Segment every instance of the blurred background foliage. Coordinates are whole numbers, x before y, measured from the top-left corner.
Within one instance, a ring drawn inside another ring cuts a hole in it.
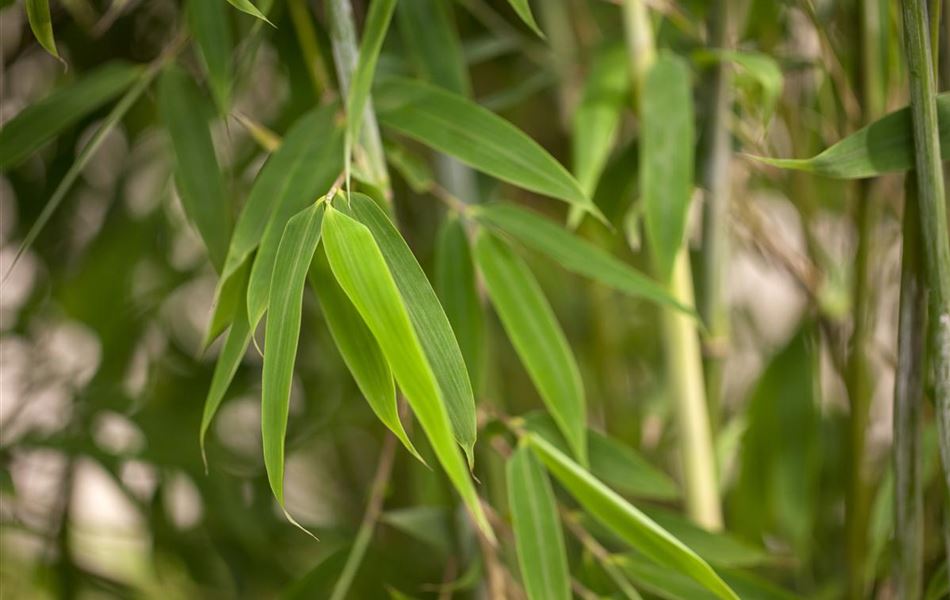
[[[203,466],[196,436],[219,345],[201,351],[218,277],[175,192],[170,147],[153,90],[146,90],[105,138],[48,224],[11,270],[20,243],[110,108],[102,105],[0,177],[0,271],[6,274],[0,295],[1,597],[253,598],[327,597],[360,523],[385,433],[355,387],[323,322],[317,301],[306,294],[287,440],[287,506],[321,540],[318,544],[288,523],[272,500],[260,452],[260,354],[248,351],[208,436],[208,473]],[[704,347],[708,360],[721,360],[721,391],[710,413],[728,536],[704,533],[682,517],[677,436],[664,371],[659,309],[566,272],[534,253],[527,256],[578,358],[588,395],[589,421],[628,461],[602,466],[602,477],[732,579],[754,582],[747,597],[842,598],[858,579],[859,597],[893,598],[893,474],[890,459],[903,187],[901,174],[853,183],[763,167],[740,154],[810,157],[864,124],[871,106],[880,114],[907,104],[898,9],[892,1],[736,0],[730,6],[735,102],[728,121],[735,158],[728,173],[730,252],[724,291],[731,319],[728,348]],[[544,0],[533,3],[546,39],[535,37],[504,0],[425,0],[448,15],[461,40],[474,98],[528,133],[565,165],[572,165],[572,116],[595,64],[623,51],[621,8],[604,0]],[[266,12],[274,28],[230,8],[220,11],[233,44],[228,114],[207,114],[234,217],[264,159],[267,131],[281,133],[336,88],[323,2],[276,0]],[[443,475],[397,452],[380,522],[348,597],[489,597],[486,562]],[[23,3],[5,0],[0,11],[3,121],[107,61],[154,62],[186,26],[186,7],[174,0],[64,0],[50,3],[57,47],[68,68],[46,53],[30,33]],[[495,317],[488,314],[476,472],[482,493],[505,519],[504,470],[497,414],[526,415],[542,404]],[[586,220],[579,233],[647,271],[637,191],[637,121],[625,113],[593,197],[615,229]],[[714,116],[708,74],[719,61],[707,27],[718,4],[697,0],[647,1],[659,45],[690,60],[701,166],[706,159],[705,123]],[[925,405],[924,579],[930,598],[945,597],[947,497],[939,472],[932,403]],[[394,204],[401,230],[431,279],[438,229],[446,211],[437,200],[414,185],[404,168],[391,168]],[[645,597],[696,598],[701,592],[633,556],[621,555],[609,532],[585,523]],[[381,75],[418,72],[406,38],[423,34],[398,8],[377,68]],[[567,537],[576,579],[598,597],[620,597],[594,550]],[[479,175],[477,196],[521,202],[563,222],[568,213],[530,193]],[[863,472],[861,534],[848,533],[845,505],[855,466]],[[856,459],[850,439],[852,395],[868,397],[866,443]],[[872,9],[879,27],[875,56],[863,56],[859,26]],[[197,80],[206,82],[197,49],[186,43],[177,62]],[[424,147],[386,136],[387,154],[429,159]],[[697,275],[701,272],[698,202],[688,232]],[[941,35],[941,89],[950,75],[945,35]],[[852,367],[857,326],[865,368]],[[498,554],[513,566],[511,543],[503,538]],[[208,81],[201,92],[220,101],[221,88]],[[367,3],[353,1],[357,22],[362,24]]]

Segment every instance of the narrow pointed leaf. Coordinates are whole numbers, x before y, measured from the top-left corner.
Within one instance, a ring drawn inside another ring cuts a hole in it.
[[[395,386],[390,368],[378,344],[361,317],[333,276],[323,251],[318,251],[311,270],[312,286],[318,297],[321,309],[337,348],[359,388],[373,411],[379,419],[402,443],[410,453],[424,463],[408,436],[399,418]]]
[[[890,172],[906,171],[914,166],[914,151],[910,110],[906,107],[883,117],[839,141],[814,157],[806,159],[781,159],[762,157],[752,157],[757,160],[780,168],[809,172],[831,178],[848,179],[857,179],[873,177]],[[943,160],[950,160],[950,92],[936,96],[941,152]]]
[[[473,460],[473,449],[476,438],[476,420],[474,396],[465,361],[449,320],[424,272],[410,249],[389,218],[370,197],[360,194],[351,194],[348,212],[369,229],[376,241],[401,294],[414,328],[437,380],[458,442],[465,452],[470,464]]]
[[[51,22],[51,18],[49,4],[49,0],[24,0],[28,22],[33,33],[36,39],[45,50],[51,55],[58,59],[62,60],[57,49]]]
[[[494,539],[462,457],[454,441],[451,423],[437,382],[409,316],[407,308],[378,244],[366,226],[331,207],[327,211],[324,223],[324,240],[327,257],[334,275],[374,335],[414,413],[426,434],[440,462],[477,524],[490,539]]]
[[[535,33],[541,38],[545,38],[544,34],[541,30],[537,23],[530,7],[529,0],[508,0],[512,8],[525,24]]]
[[[246,260],[231,276],[220,278],[212,309],[212,314],[202,344],[202,351],[206,350],[214,341],[232,322],[236,318],[237,310],[241,310],[246,318],[247,311],[246,306],[247,283],[250,270],[250,260]]]
[[[284,441],[286,433],[292,379],[300,331],[303,291],[311,261],[320,238],[322,221],[325,208],[323,203],[316,203],[289,219],[279,245],[271,292],[271,313],[267,321],[262,381],[262,436],[265,466],[272,491],[279,503],[283,506]]]
[[[508,494],[518,559],[526,594],[529,600],[571,600],[571,593],[565,545],[554,494],[546,473],[533,452],[526,446],[521,446],[509,458],[506,467]]]
[[[485,173],[529,190],[563,200],[597,216],[602,216],[573,177],[550,154],[518,128],[467,98],[421,82],[398,78],[386,81],[377,88],[377,116],[382,124],[444,153],[451,155],[472,167]]]
[[[486,231],[481,231],[477,238],[475,248],[476,262],[484,280],[493,304],[514,347],[550,413],[568,442],[573,453],[583,464],[587,464],[586,412],[583,385],[578,367],[564,334],[541,288],[523,260],[514,253],[509,246]]]
[[[166,69],[158,83],[158,102],[162,119],[171,138],[174,155],[176,181],[183,208],[190,221],[195,225],[207,248],[211,262],[219,272],[223,268],[228,246],[231,227],[231,218],[226,195],[224,180],[217,162],[207,119],[211,111],[208,102],[191,79],[183,70],[173,66]]]
[[[621,116],[628,99],[630,84],[629,70],[626,53],[622,47],[612,47],[595,56],[590,73],[585,81],[580,103],[574,113],[572,127],[573,170],[582,190],[592,198],[601,173],[605,167],[616,138]]]
[[[612,255],[566,230],[562,227],[532,211],[509,204],[492,203],[474,208],[474,215],[478,221],[507,233],[526,246],[546,255],[566,269],[595,280],[633,297],[640,297],[693,314],[693,310],[677,302],[664,287]]]
[[[450,216],[443,224],[439,233],[436,254],[436,264],[435,285],[438,296],[454,331],[469,372],[469,377],[476,394],[480,384],[484,358],[484,317],[477,289],[476,276],[468,239],[464,226],[456,216]]]
[[[0,169],[5,170],[15,166],[47,142],[126,90],[142,73],[141,67],[120,61],[108,63],[84,75],[75,82],[62,86],[45,98],[28,106],[0,129]]]
[[[350,140],[358,140],[362,116],[367,103],[378,58],[396,4],[396,0],[376,0],[370,4],[365,27],[360,44],[357,63],[349,88],[346,106],[347,118],[347,133]]]
[[[229,4],[230,4],[238,10],[254,17],[273,26],[273,23],[270,22],[262,11],[249,0],[227,0]]]
[[[693,187],[693,147],[694,141],[692,96],[689,70],[684,60],[664,52],[649,70],[642,94],[641,119],[640,171],[641,195],[644,208],[647,239],[660,279],[665,281],[669,278],[675,256],[683,243],[689,203]]]
[[[333,106],[319,109],[303,118],[289,132],[277,152],[273,154],[255,183],[246,207],[237,224],[234,236],[247,235],[235,240],[241,249],[252,248],[259,239],[259,247],[251,270],[247,301],[249,322],[254,329],[266,310],[278,247],[284,228],[290,217],[328,192],[342,169],[343,143],[342,133],[335,121],[335,111]],[[237,251],[233,241],[231,251]]]
[[[527,439],[547,468],[581,505],[585,511],[632,547],[654,562],[689,576],[723,600],[738,600],[739,597],[703,559],[644,514],[594,477],[579,465],[542,438],[533,434],[528,434]]]
[[[208,82],[220,114],[227,114],[230,109],[232,75],[231,56],[234,45],[230,24],[225,4],[219,0],[188,0],[186,7],[189,27],[198,45],[201,57],[208,76]]]

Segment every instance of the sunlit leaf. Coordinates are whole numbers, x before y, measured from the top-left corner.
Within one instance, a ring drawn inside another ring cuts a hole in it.
[[[447,154],[480,171],[529,190],[563,200],[599,217],[599,212],[574,179],[549,153],[515,126],[466,98],[421,82],[398,78],[388,80],[379,86],[377,92],[377,116],[382,124]]]
[[[271,312],[267,321],[262,381],[261,419],[264,462],[271,488],[278,502],[283,506],[284,442],[288,420],[291,386],[300,330],[303,292],[309,267],[321,235],[321,226],[324,215],[324,203],[316,203],[289,219],[278,248],[270,297]]]
[[[452,428],[439,386],[410,318],[407,308],[380,248],[369,229],[365,225],[330,207],[324,220],[324,238],[327,257],[334,275],[374,335],[414,413],[426,434],[440,462],[477,524],[490,539],[494,539],[462,457],[455,443]]]
[[[0,169],[5,170],[15,166],[51,139],[126,90],[142,73],[141,67],[117,61],[108,63],[84,75],[76,81],[58,88],[45,98],[31,104],[4,125],[0,131]]]
[[[662,53],[648,72],[641,99],[640,188],[645,214],[645,228],[648,242],[659,277],[665,282],[670,276],[675,256],[683,243],[689,203],[693,187],[693,147],[694,141],[692,95],[689,70],[684,60],[667,53]]]
[[[606,486],[575,462],[537,435],[527,434],[527,440],[550,472],[562,484],[590,515],[632,547],[656,563],[687,575],[724,600],[738,600],[738,596],[704,560],[643,513]]]
[[[804,171],[832,178],[855,179],[874,177],[885,173],[908,170],[914,166],[914,151],[910,110],[906,107],[889,114],[839,141],[816,156],[808,159],[781,159],[762,157],[753,157],[757,160],[780,168]],[[937,95],[936,101],[940,134],[941,155],[944,160],[950,159],[950,93]]]
[[[515,254],[506,243],[483,230],[478,235],[475,246],[476,262],[484,280],[493,304],[513,345],[552,416],[567,440],[574,454],[582,464],[587,464],[586,414],[584,392],[579,369],[569,345],[541,288],[523,260]]]
[[[24,0],[28,22],[33,33],[36,39],[45,50],[51,55],[61,60],[60,56],[57,49],[52,26],[49,4],[49,0]]]
[[[171,138],[174,156],[177,187],[186,215],[195,226],[203,239],[212,263],[219,272],[223,268],[228,246],[231,227],[231,217],[225,190],[224,180],[217,161],[207,119],[210,112],[208,102],[188,75],[177,67],[168,67],[160,78],[158,88],[158,102],[162,119]]]
[[[323,251],[318,251],[311,270],[312,286],[318,297],[321,309],[337,348],[364,397],[378,418],[403,444],[412,455],[424,462],[410,440],[399,418],[395,386],[389,366],[378,344],[361,317],[331,273]]]
[[[370,230],[384,257],[401,294],[415,331],[421,343],[430,366],[437,379],[456,436],[471,464],[473,460],[473,449],[476,437],[476,424],[474,396],[465,361],[449,320],[424,272],[410,249],[389,218],[370,197],[360,194],[351,194],[349,206],[343,208]]]
[[[541,38],[545,37],[537,23],[530,7],[529,0],[508,0],[512,8],[525,24]]]
[[[226,114],[230,109],[232,78],[231,57],[234,44],[225,4],[219,0],[188,0],[186,4],[189,27],[198,45],[203,62],[208,75],[208,83],[220,113]]]
[[[526,593],[530,600],[570,600],[571,594],[565,545],[555,498],[547,475],[531,449],[522,445],[508,459],[506,467],[508,496],[519,564]]]
[[[270,22],[262,11],[249,0],[227,0],[232,6],[241,11],[273,26],[273,23]]]

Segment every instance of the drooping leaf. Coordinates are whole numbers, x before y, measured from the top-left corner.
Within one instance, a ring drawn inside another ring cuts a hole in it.
[[[260,243],[252,268],[248,288],[248,317],[252,328],[257,325],[267,308],[272,274],[275,268],[277,249],[285,225],[290,217],[328,192],[342,169],[343,136],[335,119],[335,107],[330,106],[318,109],[301,119],[288,133],[278,151],[273,154],[256,181],[245,209],[238,221],[234,236],[249,234],[239,240],[242,248],[253,247],[251,241]],[[246,229],[242,228],[251,219],[258,219]],[[236,245],[232,242],[229,258]]]
[[[476,394],[480,384],[484,357],[484,319],[477,289],[476,277],[468,238],[462,223],[457,216],[451,216],[444,221],[440,230],[437,243],[435,285],[438,296],[455,333],[469,372],[469,377]]]
[[[337,348],[359,388],[377,417],[402,443],[409,452],[421,461],[425,462],[412,444],[399,418],[395,386],[390,368],[378,344],[361,317],[331,273],[324,252],[318,251],[311,270],[312,286],[318,297],[321,309]]]
[[[506,469],[507,488],[518,559],[526,594],[530,600],[570,600],[571,594],[565,545],[557,507],[550,481],[534,453],[526,446],[521,446],[508,459]]]
[[[585,397],[579,369],[563,332],[541,288],[523,260],[514,253],[509,246],[486,231],[481,231],[476,239],[475,252],[476,262],[485,282],[490,297],[508,336],[550,413],[567,440],[574,455],[585,465],[588,461]]]
[[[370,197],[360,194],[351,194],[349,206],[343,208],[370,230],[384,257],[401,294],[415,331],[421,343],[430,366],[438,382],[457,440],[465,452],[470,464],[473,460],[473,449],[476,437],[476,420],[474,396],[465,361],[449,320],[424,272],[410,249],[389,218]]]
[[[544,34],[537,23],[530,7],[529,0],[508,0],[512,8],[525,24],[535,33],[541,38],[545,38]]]
[[[352,144],[358,139],[364,111],[368,98],[379,54],[396,4],[396,0],[376,0],[370,4],[365,26],[358,53],[358,61],[351,80],[346,102],[347,122],[347,135]]]
[[[0,129],[0,170],[6,170],[15,166],[51,139],[126,90],[143,73],[140,67],[124,62],[117,61],[108,63],[84,75],[75,82],[61,86],[45,98],[28,106]]]
[[[326,252],[333,274],[374,335],[414,413],[426,434],[443,468],[460,495],[477,525],[490,539],[494,537],[453,437],[452,425],[437,381],[416,331],[413,327],[407,307],[373,234],[365,225],[330,207],[324,221],[324,235]]]
[[[267,18],[263,12],[249,0],[227,0],[232,6],[241,11],[273,26],[274,26]]]
[[[478,221],[507,233],[528,247],[545,254],[566,269],[595,280],[634,297],[641,297],[694,314],[693,309],[683,306],[662,286],[610,254],[566,230],[562,227],[532,211],[505,203],[491,203],[473,208],[473,213]]]
[[[425,83],[395,77],[378,86],[377,99],[377,116],[383,125],[454,157],[480,171],[529,190],[563,200],[601,218],[600,214],[574,178],[548,152],[515,126],[468,99]]]
[[[451,11],[452,3],[447,0],[415,0],[410,2],[399,2],[396,11],[396,16],[402,40],[415,67],[421,78],[433,84],[462,96],[469,96],[472,91],[459,37],[453,21]]]
[[[174,155],[176,181],[183,208],[190,221],[195,225],[207,248],[210,260],[219,272],[223,268],[228,246],[231,227],[231,218],[222,174],[218,165],[207,119],[210,109],[205,108],[208,103],[192,80],[183,70],[173,66],[167,68],[159,80],[158,89],[158,102],[162,119],[171,138]]]
[[[724,600],[738,600],[739,597],[703,559],[644,514],[594,477],[586,470],[539,436],[528,433],[526,438],[531,447],[554,476],[571,494],[590,515],[633,548],[661,566],[665,566],[690,577]]]
[[[690,87],[690,73],[685,61],[668,53],[662,53],[648,72],[641,96],[641,118],[640,169],[641,197],[644,209],[647,240],[661,281],[669,280],[675,256],[683,243],[689,203],[693,187],[693,147],[694,141],[692,95]]]
[[[264,462],[271,488],[278,502],[283,506],[284,442],[288,420],[291,386],[300,330],[303,291],[311,261],[320,238],[326,204],[318,202],[294,216],[288,221],[277,252],[270,297],[271,314],[267,321],[263,362],[261,416]]]
[[[227,114],[230,108],[232,78],[231,57],[234,45],[230,24],[224,3],[219,0],[189,0],[186,5],[189,27],[198,45],[203,63],[208,75],[208,83],[220,113]]]
[[[39,43],[49,54],[62,61],[57,49],[52,26],[49,4],[49,0],[24,0],[28,22],[33,33],[36,39]]]
[[[780,159],[764,157],[752,157],[761,162],[785,169],[804,171],[831,178],[854,179],[873,177],[890,172],[906,171],[914,166],[914,151],[910,110],[906,106],[883,117],[839,141],[814,157],[807,159]],[[942,159],[950,160],[950,93],[937,95],[936,99]]]

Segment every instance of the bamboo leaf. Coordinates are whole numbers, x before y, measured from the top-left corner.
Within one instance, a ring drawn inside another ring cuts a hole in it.
[[[785,169],[804,171],[831,178],[846,179],[857,179],[873,177],[890,172],[906,171],[914,166],[914,151],[910,108],[905,107],[883,117],[839,141],[814,157],[806,159],[781,159],[753,156],[754,160]],[[941,154],[942,160],[950,160],[950,92],[936,96]]]
[[[389,218],[370,197],[360,194],[351,194],[348,212],[370,230],[381,250],[408,310],[412,324],[438,382],[458,442],[465,452],[471,466],[474,460],[473,449],[476,438],[476,421],[474,397],[465,362],[450,322],[424,272],[410,249]]]
[[[49,4],[49,0],[24,0],[28,22],[33,33],[36,39],[47,52],[54,57],[62,61],[57,49],[52,26]]]
[[[542,438],[530,433],[525,437],[547,468],[584,508],[589,514],[632,547],[656,563],[688,576],[723,600],[738,600],[738,596],[707,563],[686,546],[644,514],[594,477],[584,469]]]
[[[492,301],[508,336],[550,413],[568,442],[573,453],[582,464],[587,464],[586,412],[583,385],[578,367],[562,330],[538,283],[522,259],[515,254],[507,244],[483,230],[476,239],[475,250],[476,261]]]
[[[683,244],[688,208],[693,186],[693,112],[689,70],[684,60],[667,53],[662,53],[648,72],[642,92],[640,166],[641,197],[644,208],[647,239],[661,281],[669,280],[675,256]]]
[[[359,138],[359,133],[363,118],[363,113],[368,99],[379,54],[396,4],[396,0],[377,0],[371,3],[359,49],[358,60],[349,88],[346,106],[347,120],[347,136],[351,143]]]
[[[205,244],[212,264],[220,272],[224,265],[231,230],[230,215],[223,178],[216,159],[214,147],[206,118],[210,111],[205,109],[207,102],[189,76],[183,70],[169,66],[158,81],[158,102],[162,118],[171,138],[174,154],[176,181],[184,210],[190,221],[195,225]]]
[[[601,218],[599,211],[585,194],[575,179],[544,149],[515,126],[468,99],[425,83],[399,78],[386,81],[378,87],[376,109],[378,118],[382,124],[444,153],[451,155],[477,170],[532,191],[563,200]]]
[[[224,3],[219,0],[188,0],[186,8],[189,26],[198,45],[203,63],[208,75],[209,85],[220,114],[228,114],[230,107],[232,77],[231,56],[234,45],[230,24]]]
[[[325,205],[319,201],[288,220],[278,248],[270,299],[271,311],[266,327],[262,382],[262,437],[264,452],[264,462],[271,488],[279,503],[283,507],[284,440],[286,433],[291,387],[300,329],[303,291],[311,261],[320,238]]]
[[[47,142],[126,90],[142,73],[141,67],[119,61],[108,63],[84,75],[76,81],[58,88],[45,98],[28,106],[0,129],[0,169],[5,170],[15,166]]]
[[[389,363],[397,382],[405,395],[446,473],[459,493],[478,526],[490,540],[494,537],[452,435],[452,427],[436,378],[428,361],[419,338],[411,323],[409,313],[380,248],[369,229],[365,225],[330,207],[324,222],[324,236],[326,252],[333,274],[374,335]]]
[[[422,79],[462,96],[470,96],[471,87],[460,40],[453,21],[451,11],[452,3],[447,0],[414,0],[410,2],[398,2],[396,15],[403,43],[417,71]]]
[[[229,4],[240,11],[252,16],[276,28],[273,23],[271,23],[263,12],[249,0],[227,0]],[[213,0],[205,0],[209,2]]]
[[[509,4],[516,13],[527,26],[542,39],[546,37],[541,30],[537,23],[530,7],[529,0],[509,0]]]
[[[473,214],[478,221],[508,234],[527,246],[546,255],[568,270],[593,279],[633,297],[642,297],[666,306],[670,306],[694,315],[695,310],[683,306],[662,286],[607,252],[597,247],[532,211],[505,203],[492,203],[473,207]]]
[[[506,476],[517,554],[526,593],[529,600],[571,600],[571,594],[565,545],[554,494],[546,474],[531,449],[521,445],[508,460],[506,467]]]
[[[435,286],[439,298],[453,329],[468,369],[469,377],[476,394],[480,384],[484,361],[484,319],[479,297],[469,241],[463,225],[457,216],[451,216],[443,222],[437,241]]]
[[[712,532],[700,527],[679,514],[666,509],[651,507],[643,509],[645,513],[662,527],[693,550],[707,562],[718,567],[754,567],[768,562],[770,558],[765,550],[744,541],[726,532]]]
[[[284,228],[290,217],[328,192],[342,169],[343,137],[335,118],[335,107],[329,106],[317,110],[302,118],[288,133],[279,149],[273,154],[256,181],[245,209],[238,222],[233,236],[247,235],[235,241],[240,243],[239,249],[253,248],[259,239],[260,243],[252,268],[247,292],[248,318],[253,330],[266,310],[278,247]],[[233,241],[228,260],[232,259],[231,251],[236,251]]]
[[[759,102],[762,114],[768,119],[773,112],[775,105],[782,92],[783,82],[783,76],[780,65],[771,57],[759,52],[717,49],[699,51],[694,55],[701,64],[717,61],[730,61],[739,67],[739,75],[746,75],[757,84],[761,91]]]
[[[310,272],[312,286],[318,297],[322,311],[337,348],[359,388],[373,411],[379,419],[402,443],[411,454],[425,463],[411,442],[399,418],[395,387],[391,370],[378,344],[361,317],[331,273],[324,252],[318,251]]]
[[[450,512],[445,507],[433,506],[414,506],[406,508],[387,511],[380,517],[381,521],[422,542],[429,545],[443,556],[447,556],[451,554],[454,544],[450,525],[452,521]]]
[[[614,558],[631,580],[645,591],[668,600],[699,600],[716,599],[716,595],[709,592],[693,580],[671,569],[651,563],[636,555],[626,554]],[[723,571],[723,579],[745,600],[796,600],[798,597],[756,576],[740,571]]]
[[[212,307],[212,314],[202,344],[202,351],[206,350],[231,323],[235,319],[239,305],[246,319],[246,300],[248,277],[250,270],[250,261],[245,261],[232,275],[226,278],[222,276],[219,280],[219,284]]]

